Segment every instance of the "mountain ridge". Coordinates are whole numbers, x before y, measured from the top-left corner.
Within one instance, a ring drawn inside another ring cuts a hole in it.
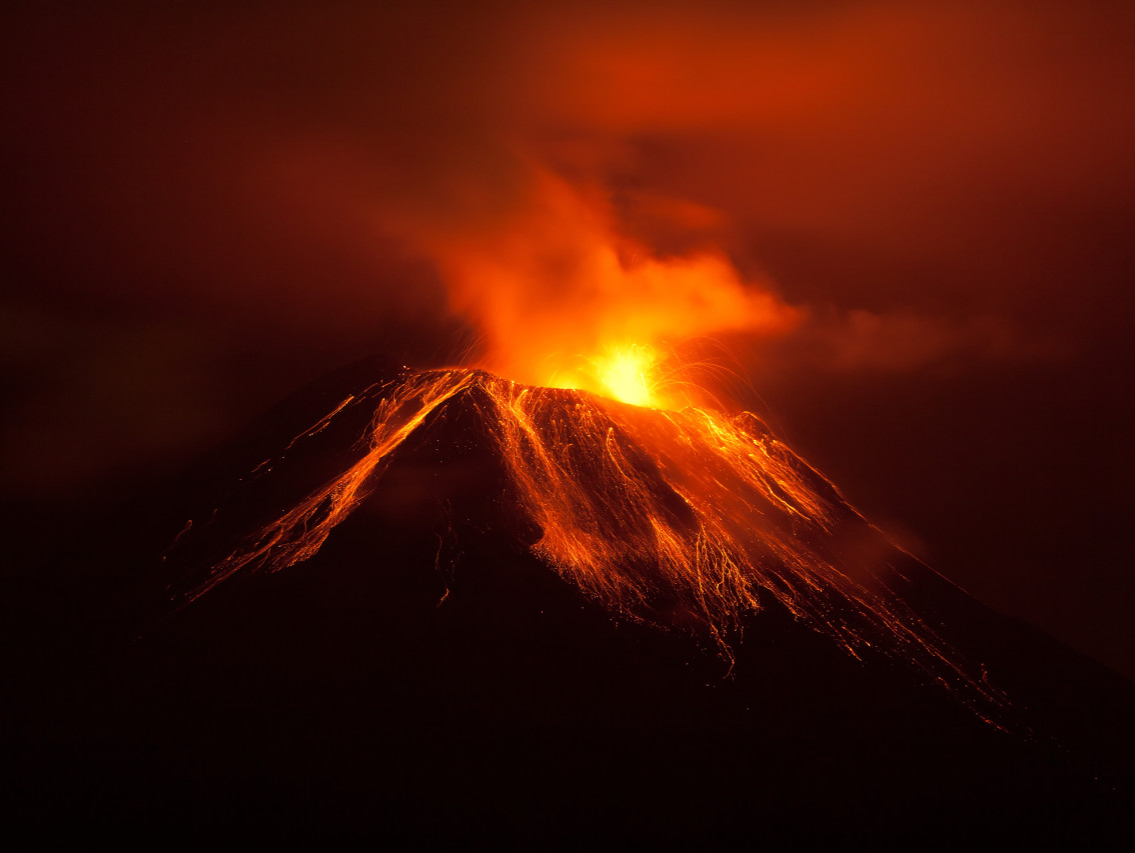
[[[131,636],[79,654],[89,628],[45,623],[38,630],[61,634],[20,676],[23,694],[4,744],[22,781],[10,800],[22,826],[42,831],[63,817],[96,833],[189,832],[265,838],[491,841],[499,846],[730,846],[738,840],[869,839],[898,845],[991,836],[1006,839],[1105,839],[1130,829],[1130,732],[1124,747],[1121,725],[1131,692],[992,614],[933,573],[921,573],[905,594],[981,652],[1036,734],[1005,735],[886,655],[853,657],[771,598],[727,632],[732,667],[713,638],[679,622],[664,630],[607,608],[530,551],[542,531],[521,523],[503,496],[509,481],[490,445],[472,439],[456,407],[403,448],[370,493],[309,559],[278,571],[234,577],[183,607],[171,607],[166,585],[186,572],[177,550],[124,566],[118,560],[138,545],[127,537],[87,556],[89,574],[115,564],[133,598],[125,616],[96,612],[106,595],[85,601],[86,619]],[[369,422],[362,404],[340,424],[333,421],[290,452],[302,468],[277,502],[308,493],[366,449],[344,450],[343,439]],[[219,479],[237,480],[293,440],[250,438],[251,467],[218,464]],[[245,480],[229,501],[248,514],[236,525],[210,528],[224,547],[242,523],[274,513],[251,509]],[[206,479],[198,505],[213,509],[216,480]],[[315,393],[324,415],[346,396]],[[212,545],[193,551],[184,538],[199,567],[209,564]],[[155,512],[187,496],[148,501]],[[1063,680],[1079,692],[1059,704]],[[290,423],[318,424],[306,411]],[[250,487],[274,491],[263,478]],[[1119,722],[1105,721],[1106,702]]]

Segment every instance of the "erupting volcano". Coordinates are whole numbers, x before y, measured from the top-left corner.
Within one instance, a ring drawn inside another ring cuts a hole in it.
[[[904,570],[916,565],[751,413],[726,416],[682,359],[683,343],[723,331],[770,337],[792,328],[802,312],[775,297],[770,281],[744,279],[721,251],[705,249],[667,257],[620,232],[611,204],[540,165],[529,164],[531,196],[522,216],[473,242],[466,234],[422,237],[447,274],[452,308],[482,328],[484,344],[474,367],[410,372],[351,393],[287,446],[284,458],[338,419],[363,413],[368,425],[352,438],[358,452],[297,502],[274,507],[273,517],[194,581],[191,598],[244,571],[284,569],[313,556],[338,526],[374,489],[393,460],[422,442],[474,442],[495,459],[504,477],[494,500],[507,507],[508,525],[542,562],[612,612],[666,628],[682,627],[707,638],[728,657],[730,635],[769,597],[856,656],[869,647],[906,661],[987,715],[1003,701],[980,675],[980,665],[963,662],[904,598]],[[268,458],[256,469],[263,478],[288,461]],[[464,427],[437,437],[458,411]]]
[[[770,599],[856,656],[870,648],[908,663],[991,718],[1004,700],[984,681],[979,663],[965,662],[906,601],[907,573],[929,571],[896,547],[753,414],[725,415],[722,403],[697,382],[708,366],[690,355],[707,336],[733,332],[768,339],[793,329],[805,312],[780,300],[771,282],[754,272],[743,276],[723,251],[705,246],[668,254],[627,235],[607,194],[570,180],[544,164],[524,159],[527,194],[515,216],[488,229],[448,231],[434,223],[403,226],[409,239],[433,255],[446,278],[451,308],[482,332],[480,352],[465,359],[472,367],[410,372],[351,391],[275,458],[263,459],[256,472],[271,509],[259,530],[244,530],[245,541],[187,579],[191,599],[242,572],[282,570],[312,557],[376,487],[393,460],[431,441],[444,458],[446,443],[473,443],[494,460],[500,482],[488,499],[501,504],[511,537],[608,611],[660,627],[688,629],[730,656],[730,636]],[[304,495],[273,504],[271,481],[308,439],[346,417],[366,422],[350,440],[357,450]],[[484,494],[486,482],[471,482],[463,488]]]
[[[447,287],[448,309],[481,335],[455,366],[421,369],[364,363],[316,386],[318,403],[290,406],[209,482],[179,489],[175,543],[126,583],[140,637],[124,663],[110,665],[124,701],[107,700],[109,727],[138,750],[156,739],[170,754],[159,766],[169,780],[187,763],[197,785],[158,810],[167,824],[198,808],[258,835],[256,810],[294,802],[303,829],[320,839],[333,830],[354,838],[381,823],[415,841],[427,823],[443,843],[505,837],[523,847],[546,847],[548,832],[577,846],[614,827],[621,838],[710,847],[753,835],[748,813],[757,808],[763,835],[796,838],[810,819],[818,779],[828,836],[860,821],[867,835],[893,835],[943,813],[930,791],[966,803],[960,836],[975,829],[986,800],[1028,779],[1003,815],[1011,833],[1036,799],[1075,799],[1113,823],[1118,813],[1092,770],[1066,770],[1047,739],[1070,730],[1043,717],[1052,673],[1078,673],[896,545],[765,424],[707,381],[714,361],[696,358],[712,335],[771,340],[806,324],[810,309],[783,302],[770,281],[705,245],[667,252],[627,236],[609,199],[528,161],[523,204],[487,229],[406,220],[390,227],[433,260]],[[463,805],[438,818],[435,791],[448,782]],[[183,721],[190,743],[152,726],[172,716]],[[1018,659],[1041,660],[1041,678],[1018,678]],[[270,787],[252,797],[232,767]],[[563,829],[579,811],[593,827]],[[918,803],[902,802],[911,779],[920,793]],[[149,791],[120,799],[157,805]],[[135,703],[138,682],[159,681]]]
[[[498,3],[149,3],[143,15],[113,4],[18,4],[5,21],[6,284],[1,306],[0,665],[9,689],[0,703],[0,793],[6,838],[133,841],[147,848],[190,843],[494,851],[1021,848],[1097,849],[1135,833],[1135,689],[1105,667],[1135,673],[1129,614],[1130,423],[1122,392],[1132,374],[1135,180],[1130,4],[884,2]]]

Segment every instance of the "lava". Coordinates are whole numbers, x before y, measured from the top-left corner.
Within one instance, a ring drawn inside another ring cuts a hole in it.
[[[704,408],[670,410],[629,404],[582,391],[520,384],[475,368],[409,372],[398,380],[346,400],[312,429],[317,432],[346,408],[377,400],[360,458],[275,519],[216,565],[191,596],[195,598],[241,571],[280,570],[314,556],[334,529],[367,497],[408,438],[427,426],[432,414],[457,401],[474,413],[480,429],[506,468],[513,499],[539,535],[531,546],[535,556],[611,611],[664,628],[681,627],[712,638],[727,656],[730,636],[769,597],[858,657],[868,647],[910,663],[975,708],[1001,705],[1004,699],[975,674],[902,598],[900,563],[910,559],[852,508],[834,486],[773,435],[759,418],[747,412],[731,417]],[[627,369],[632,400],[646,379],[634,361]]]
[[[600,357],[589,359],[580,359],[581,366],[565,374],[557,375],[549,384],[553,387],[577,390],[581,389],[598,388],[603,395],[629,404],[659,408],[668,407],[669,397],[662,389],[663,384],[659,370],[663,357],[657,349],[650,346],[633,344],[625,346],[608,346]]]

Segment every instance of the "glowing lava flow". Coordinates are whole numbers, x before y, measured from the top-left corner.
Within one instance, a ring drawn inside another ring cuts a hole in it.
[[[854,655],[868,645],[912,663],[971,705],[980,698],[997,706],[1001,697],[968,672],[953,653],[889,586],[901,553],[846,503],[833,486],[779,441],[750,413],[731,418],[705,410],[666,411],[618,403],[586,392],[516,384],[480,370],[452,369],[411,374],[381,389],[363,457],[266,526],[244,547],[218,563],[196,596],[243,569],[278,570],[313,556],[334,528],[367,496],[401,445],[439,409],[458,399],[474,413],[505,465],[517,504],[540,531],[534,554],[610,609],[662,627],[682,626],[711,635],[726,649],[724,634],[761,605],[761,596],[772,595],[799,619],[830,636]]]

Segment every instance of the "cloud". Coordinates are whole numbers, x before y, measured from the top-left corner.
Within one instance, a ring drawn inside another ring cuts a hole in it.
[[[1006,362],[1047,361],[1064,355],[1057,343],[1025,336],[1002,320],[986,315],[953,318],[900,311],[880,313],[854,308],[844,313],[815,319],[804,336],[813,338],[816,346],[811,359],[821,367],[838,372],[923,373],[930,370],[954,372]]]

